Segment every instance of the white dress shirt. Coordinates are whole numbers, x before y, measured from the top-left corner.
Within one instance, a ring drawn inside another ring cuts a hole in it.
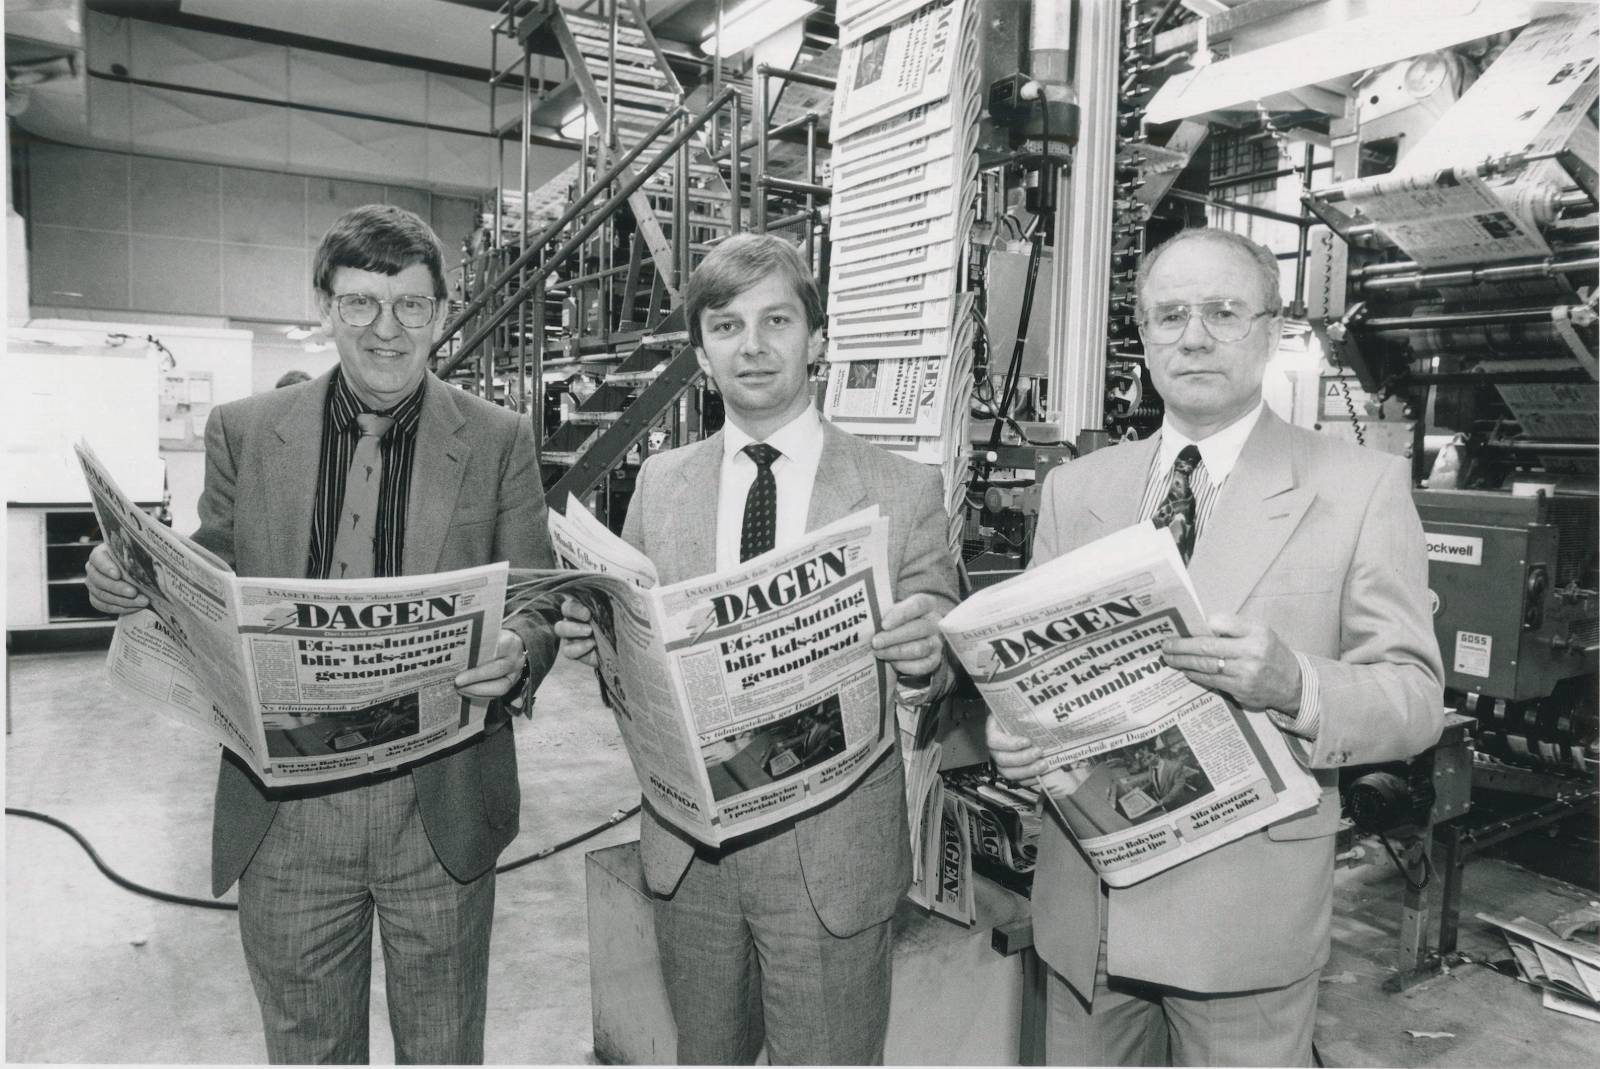
[[[774,549],[797,543],[805,535],[811,497],[824,443],[823,428],[813,405],[808,407],[764,441],[782,454],[772,465],[777,497]],[[718,571],[739,564],[745,503],[757,472],[757,464],[742,450],[755,440],[729,420],[724,427],[724,451],[721,465],[718,501],[716,557]]]

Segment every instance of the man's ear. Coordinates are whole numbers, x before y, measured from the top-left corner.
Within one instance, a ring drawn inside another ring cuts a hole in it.
[[[814,375],[821,361],[826,348],[826,339],[823,327],[819,327],[811,333],[808,343],[808,369]]]
[[[697,363],[706,380],[707,386],[714,392],[720,392],[712,371],[712,367],[702,348],[697,346],[694,349]]]
[[[331,295],[316,288],[314,295],[323,334],[331,339],[334,331],[334,316],[333,299]]]

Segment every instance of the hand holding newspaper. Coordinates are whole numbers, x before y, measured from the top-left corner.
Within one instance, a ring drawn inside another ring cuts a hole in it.
[[[798,545],[774,550],[725,571],[662,587],[652,564],[572,500],[565,515],[552,511],[548,522],[558,561],[575,570],[556,574],[513,572],[512,602],[559,594],[580,599],[591,611],[601,685],[613,711],[645,797],[659,816],[696,839],[712,846],[812,809],[847,790],[895,744],[891,673],[869,646],[888,604],[887,523],[873,507],[811,533]]]
[[[338,581],[239,577],[211,552],[156,522],[124,495],[86,444],[76,447],[105,542],[128,581],[149,599],[150,608],[118,618],[108,658],[108,671],[117,681],[160,702],[166,712],[233,751],[269,787],[329,781],[396,767],[458,743],[482,730],[489,703],[469,701],[454,689],[457,674],[495,656],[508,571],[505,563],[433,575]]]
[[[1318,803],[1320,791],[1315,779],[1298,764],[1280,733],[1263,712],[1242,710],[1224,695],[1199,686],[1162,661],[1163,640],[1207,632],[1197,597],[1170,535],[1139,523],[973,595],[944,618],[940,626],[1003,730],[1036,744],[1047,768],[1039,784],[1105,882],[1114,887],[1127,886]]]

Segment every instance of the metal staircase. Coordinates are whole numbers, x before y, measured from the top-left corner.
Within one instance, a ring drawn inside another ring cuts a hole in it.
[[[583,113],[580,161],[539,190],[527,190],[529,126],[535,103],[525,87],[521,117],[496,131],[522,141],[524,189],[501,193],[492,212],[492,244],[468,258],[463,287],[467,302],[437,347],[439,374],[464,373],[463,385],[490,397],[497,381],[518,384],[504,399],[528,411],[541,445],[546,491],[554,508],[600,487],[595,512],[619,525],[609,506],[631,491],[631,470],[650,450],[674,446],[706,432],[698,392],[683,396],[700,376],[679,308],[687,275],[717,242],[745,227],[747,220],[765,230],[769,203],[785,213],[771,225],[800,227],[809,250],[827,189],[817,184],[819,126],[824,127],[831,80],[759,67],[755,80],[723,78],[719,63],[712,77],[686,91],[666,53],[650,31],[635,0],[609,0],[600,13],[560,8],[553,0],[511,0],[495,28],[497,43],[513,43],[518,54],[506,73],[520,69],[525,86],[544,83],[531,77],[536,52],[560,51],[570,79],[539,107],[571,100],[564,113]],[[543,434],[546,371],[600,383],[579,402],[567,396],[551,434]],[[751,97],[762,101],[769,81],[793,75],[810,99],[766,110],[769,116],[789,112],[781,130],[750,110]],[[782,155],[765,151],[772,135],[791,136]],[[831,41],[808,39],[807,58],[826,51]]]

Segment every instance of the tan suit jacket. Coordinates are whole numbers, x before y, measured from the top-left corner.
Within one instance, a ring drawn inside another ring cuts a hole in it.
[[[1429,615],[1424,541],[1404,461],[1293,427],[1264,410],[1200,535],[1189,568],[1204,611],[1238,615],[1270,625],[1289,648],[1307,655],[1316,668],[1322,713],[1320,734],[1299,750],[1323,786],[1321,805],[1128,888],[1102,893],[1100,882],[1055,817],[1044,822],[1033,895],[1036,946],[1042,958],[1086,998],[1093,989],[1102,908],[1107,911],[1107,968],[1111,974],[1201,992],[1235,992],[1286,985],[1318,969],[1328,957],[1339,766],[1404,758],[1432,745],[1442,728],[1442,666]],[[1053,471],[1044,490],[1034,550],[1039,563],[1136,522],[1156,439],[1101,450]]]
[[[898,755],[892,752],[845,795],[795,822],[807,891],[822,923],[837,936],[849,936],[890,917],[910,882],[910,855],[903,773]],[[824,423],[824,443],[809,508],[807,529],[811,531],[875,503],[889,520],[889,551],[892,594],[897,601],[921,591],[935,594],[949,609],[956,601],[956,575],[946,540],[947,522],[938,472],[907,461]],[[703,441],[650,458],[641,469],[622,536],[652,560],[664,585],[716,571],[716,524],[724,436],[719,433]],[[694,842],[654,815],[647,806],[641,818],[641,857],[648,885],[658,894],[671,895],[697,852]]]
[[[513,413],[448,386],[429,374],[418,429],[402,559],[403,574],[423,574],[507,560],[516,567],[553,567],[539,471],[529,424]],[[194,538],[228,562],[240,576],[305,577],[322,437],[322,418],[331,371],[310,382],[257,395],[215,408],[206,429],[206,480],[199,506],[201,525]],[[451,874],[464,882],[484,872],[517,833],[520,799],[514,745],[508,717],[497,702],[484,735],[412,766],[420,813],[437,856]],[[222,894],[244,872],[272,821],[278,801],[225,750],[219,774],[214,821],[212,865],[213,894]],[[535,680],[543,677],[555,657],[556,641],[549,627],[520,626]]]

